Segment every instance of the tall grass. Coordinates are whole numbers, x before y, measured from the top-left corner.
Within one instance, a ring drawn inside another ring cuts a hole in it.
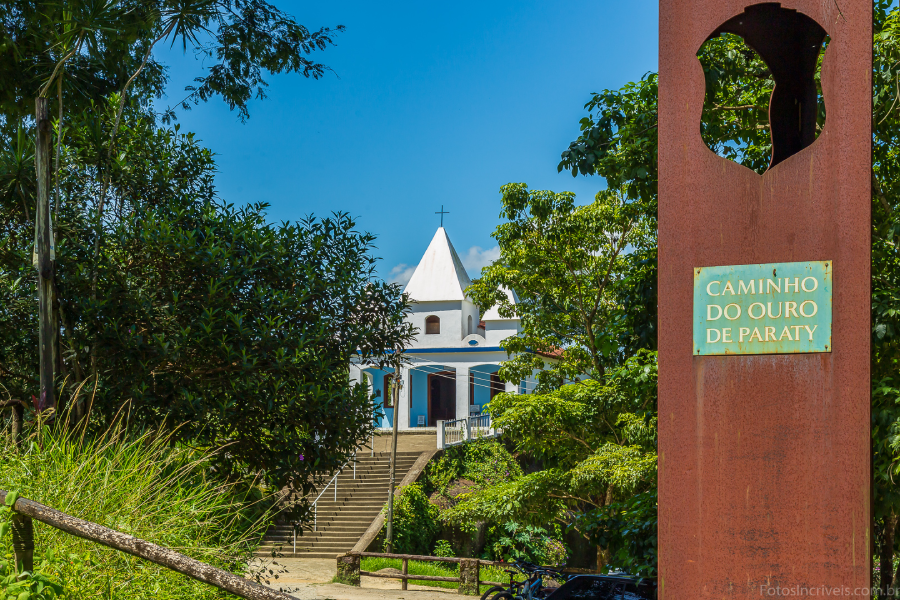
[[[97,439],[82,439],[60,427],[43,427],[17,449],[0,435],[0,488],[18,491],[20,495],[64,512],[167,547],[216,566],[242,574],[254,548],[264,534],[268,515],[259,491],[240,490],[231,485],[225,485],[210,476],[207,454],[172,442],[169,436],[152,433],[129,437],[120,427]],[[228,594],[154,564],[59,531],[35,521],[35,545],[38,552],[52,548],[58,557],[83,557],[89,561],[63,560],[57,568],[70,598],[119,598],[157,600],[232,598]],[[8,553],[9,539],[0,541]]]

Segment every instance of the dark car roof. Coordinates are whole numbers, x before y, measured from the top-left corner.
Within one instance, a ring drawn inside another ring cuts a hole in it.
[[[655,600],[656,583],[649,579],[641,579],[625,575],[580,575],[567,582],[548,596],[546,600]]]

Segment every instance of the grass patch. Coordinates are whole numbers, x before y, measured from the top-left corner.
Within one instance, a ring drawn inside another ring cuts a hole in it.
[[[440,576],[445,577],[458,577],[459,573],[458,564],[417,561],[409,560],[408,569],[410,575]],[[362,557],[360,570],[374,572],[387,568],[402,570],[402,560],[376,557]],[[509,577],[505,570],[499,567],[489,566],[482,566],[480,570],[480,579],[489,581],[502,582],[508,582]],[[426,581],[410,579],[410,583],[418,585],[451,589],[458,589],[458,583],[452,582]],[[479,587],[482,593],[487,590],[490,586],[483,585]]]
[[[260,497],[224,484],[210,475],[208,454],[172,443],[169,437],[153,434],[129,437],[119,429],[97,439],[82,439],[62,429],[45,427],[26,440],[21,450],[16,448],[0,433],[0,487],[69,514],[153,542],[234,573],[243,574],[253,550],[263,535],[269,515],[261,507]],[[52,549],[59,559],[52,564],[53,576],[65,585],[65,597],[142,600],[218,600],[234,597],[212,587],[149,562],[70,535],[34,521],[36,554]],[[0,568],[9,559],[11,538],[7,534],[0,542]]]

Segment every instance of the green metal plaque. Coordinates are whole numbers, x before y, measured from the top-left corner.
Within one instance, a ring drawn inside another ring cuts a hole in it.
[[[779,354],[825,352],[831,352],[832,302],[832,261],[819,261],[694,268],[693,347],[695,355]]]

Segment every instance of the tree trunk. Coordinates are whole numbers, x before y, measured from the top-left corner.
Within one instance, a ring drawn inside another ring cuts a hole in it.
[[[883,530],[879,572],[880,576],[879,589],[879,594],[882,598],[887,596],[893,584],[893,553],[895,532],[897,528],[898,520],[898,516],[892,514],[884,518],[884,528]]]
[[[597,548],[597,565],[596,569],[598,573],[603,571],[603,569],[607,566],[609,559],[609,551],[599,546]]]
[[[606,548],[599,546],[597,548],[597,572],[601,572],[608,564],[610,557],[610,551]],[[607,506],[613,502],[613,486],[608,486],[603,505],[603,506]]]
[[[39,309],[40,394],[36,408],[40,411],[55,408],[54,377],[54,346],[52,294],[53,268],[51,257],[51,249],[52,239],[50,205],[50,168],[52,125],[49,116],[49,103],[47,98],[36,98],[36,132],[35,155],[36,199],[36,231]]]

